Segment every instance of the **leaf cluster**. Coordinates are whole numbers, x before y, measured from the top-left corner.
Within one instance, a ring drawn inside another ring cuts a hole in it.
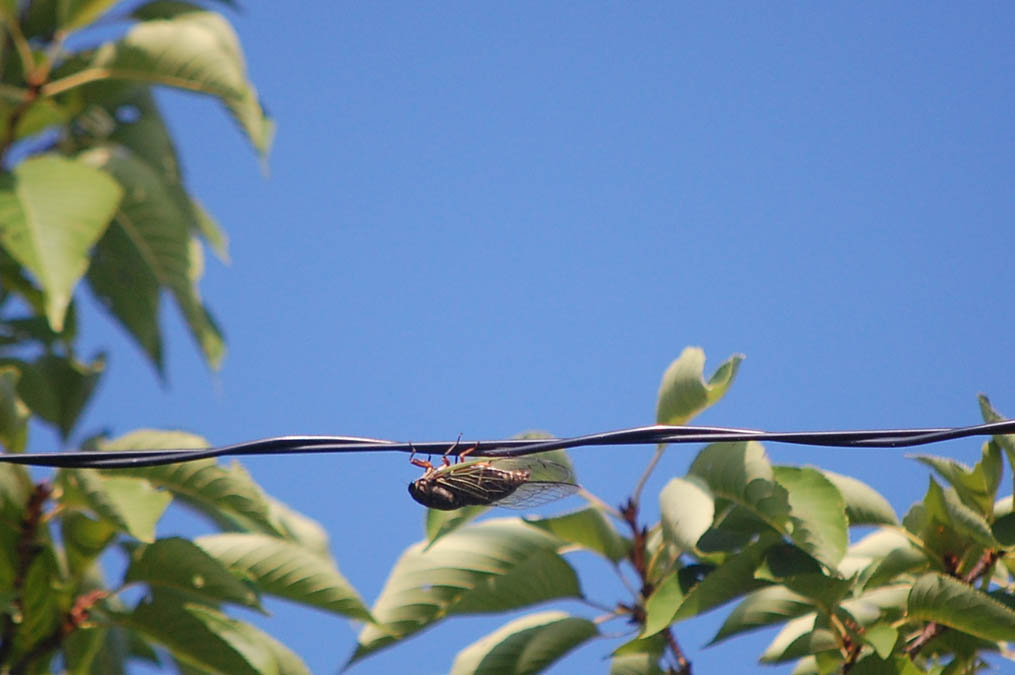
[[[687,474],[671,478],[659,494],[660,521],[647,526],[639,521],[641,492],[662,447],[628,502],[615,510],[587,492],[587,508],[550,518],[500,518],[473,522],[487,507],[427,513],[426,538],[402,553],[371,611],[376,623],[363,628],[350,664],[455,615],[512,611],[570,597],[600,609],[599,616],[581,616],[550,609],[524,615],[459,651],[451,673],[537,673],[583,643],[617,638],[603,626],[618,619],[629,625],[627,641],[611,647],[611,673],[690,673],[691,659],[676,640],[680,623],[734,602],[712,645],[761,628],[782,626],[760,657],[762,663],[796,662],[793,673],[967,673],[983,667],[986,652],[1012,658],[1008,643],[1015,640],[1015,525],[1011,494],[998,500],[1004,461],[1015,462],[1015,439],[1001,435],[984,444],[980,461],[972,468],[942,457],[916,457],[934,470],[925,497],[899,519],[886,499],[860,480],[817,468],[773,465],[759,442],[711,443],[698,452]],[[742,357],[732,356],[706,382],[703,351],[689,347],[665,372],[658,396],[657,422],[682,425],[721,398],[732,384]],[[611,600],[587,597],[568,555],[576,549],[594,553],[615,569],[632,591],[630,598]],[[1002,419],[982,397],[981,408],[986,422]]]

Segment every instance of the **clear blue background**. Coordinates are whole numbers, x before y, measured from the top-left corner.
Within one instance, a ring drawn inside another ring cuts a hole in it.
[[[975,394],[987,392],[1001,411],[1015,411],[1012,308],[1015,120],[1015,6],[1009,3],[574,3],[319,3],[249,4],[235,19],[255,83],[280,126],[266,179],[243,139],[213,101],[176,94],[163,97],[192,188],[232,234],[230,266],[210,262],[202,290],[228,335],[230,353],[220,374],[208,373],[174,311],[167,311],[169,387],[163,389],[136,347],[86,300],[86,344],[112,350],[110,370],[77,435],[157,426],[193,430],[218,445],[282,434],[354,434],[408,440],[505,437],[532,428],[568,436],[652,422],[660,374],[685,345],[702,345],[709,357],[708,372],[734,352],[748,355],[730,394],[697,423],[778,430],[964,425],[980,421]],[[268,491],[327,526],[342,572],[371,603],[401,550],[421,537],[423,514],[404,489],[419,472],[400,455],[260,457],[243,462]],[[901,512],[924,495],[928,471],[898,451],[829,450],[769,444],[775,462],[812,464],[857,476],[884,493]],[[267,628],[300,653],[314,672],[334,672],[352,652],[356,631],[342,618],[273,601]],[[353,673],[446,672],[456,651],[503,623],[504,617],[454,620],[359,664]],[[704,650],[724,611],[675,627],[697,673],[752,670],[772,631]],[[628,496],[652,449],[624,447],[574,451],[580,481],[611,504]],[[587,595],[609,606],[628,596],[606,567],[579,554]],[[602,672],[617,641],[593,641],[557,665],[552,673]],[[648,486],[645,518],[658,517],[654,496],[670,476],[683,474],[697,448],[673,446]],[[981,442],[973,438],[932,450],[973,463]],[[181,516],[167,521],[159,534],[200,534],[203,525]],[[55,450],[52,435],[36,433],[33,450]]]

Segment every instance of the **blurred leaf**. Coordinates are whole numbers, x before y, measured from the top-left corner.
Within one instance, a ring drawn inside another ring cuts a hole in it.
[[[20,372],[15,366],[0,366],[0,445],[4,452],[22,452],[27,441],[29,410],[18,394],[18,383],[20,379]]]
[[[848,531],[849,523],[846,516],[846,504],[841,494],[831,481],[814,468],[774,467],[774,475],[779,484],[787,490],[790,508],[790,521],[793,526],[788,536],[801,548],[832,569],[836,569],[848,546]]]
[[[235,675],[274,673],[281,675],[310,673],[299,657],[273,638],[250,625],[233,619],[208,606],[186,602],[162,591],[141,602],[132,613],[117,616],[118,623],[142,633],[145,637],[166,647],[174,657],[188,665],[211,672]]]
[[[96,520],[80,512],[67,512],[60,520],[61,536],[63,542],[68,564],[71,574],[79,576],[115,541],[118,530],[116,526],[107,520]]]
[[[656,587],[650,596],[646,599],[644,608],[646,616],[640,635],[646,637],[656,634],[670,625],[676,612],[684,600],[685,594],[677,573],[672,573],[664,578]]]
[[[568,615],[564,612],[550,611],[521,617],[465,648],[457,655],[451,670],[452,675],[477,674],[498,675],[508,673],[522,675],[541,672],[574,648],[599,634],[595,624],[585,619]]]
[[[996,519],[992,526],[992,532],[999,543],[1005,547],[1011,547],[1015,546],[1015,513],[1009,513]]]
[[[818,607],[827,611],[839,603],[851,589],[853,584],[852,580],[839,578],[825,574],[819,561],[800,548],[792,544],[780,542],[768,548],[754,576],[758,579],[780,583],[789,589],[813,601]]]
[[[289,540],[312,552],[328,558],[331,557],[329,540],[327,532],[319,522],[293,509],[286,504],[269,495],[265,495],[268,503],[268,522],[276,523],[280,529],[284,538]]]
[[[72,30],[84,27],[93,22],[111,7],[116,4],[117,0],[64,0],[57,5],[60,9],[60,15],[59,24],[63,30]]]
[[[779,539],[773,535],[763,535],[757,542],[749,546],[742,552],[732,556],[687,593],[686,597],[673,618],[674,622],[702,614],[706,611],[730,601],[737,597],[756,590],[771,583],[754,577],[754,573],[764,559],[765,553]]]
[[[864,641],[874,647],[878,655],[884,659],[888,659],[893,652],[896,644],[899,638],[899,631],[888,623],[878,623],[872,626],[867,626],[863,634]]]
[[[972,469],[955,460],[928,455],[917,455],[916,459],[932,468],[948,482],[967,506],[986,516],[991,514],[994,500],[1000,482],[1002,465],[1000,450],[996,444],[986,443],[983,448],[981,461]]]
[[[13,642],[13,653],[23,655],[59,629],[64,611],[69,608],[69,594],[64,588],[52,547],[48,546],[41,546],[38,554],[32,557],[25,575],[20,596],[21,616]]]
[[[61,469],[57,477],[65,492],[64,501],[69,504],[82,505],[140,541],[150,542],[155,540],[155,526],[172,499],[172,494],[153,488],[146,480],[118,476],[107,476],[90,469]]]
[[[930,478],[930,484],[924,503],[932,517],[938,522],[947,526],[959,536],[964,539],[968,538],[988,548],[996,548],[998,545],[987,522],[982,516],[962,502],[954,488],[943,489],[934,479]]]
[[[36,416],[54,425],[65,440],[69,436],[81,413],[91,396],[105,367],[105,359],[101,356],[88,364],[71,359],[54,355],[44,355],[32,362],[15,362],[22,375],[18,385],[18,392],[22,400]]]
[[[663,531],[670,540],[681,549],[687,551],[696,550],[698,540],[713,525],[714,511],[714,498],[705,481],[698,476],[691,475],[686,478],[672,478],[660,493],[659,501]]]
[[[274,507],[268,497],[239,464],[223,467],[210,458],[160,466],[116,469],[116,475],[144,478],[156,486],[165,488],[192,508],[209,517],[223,528],[266,533],[278,536],[287,536],[286,515]],[[135,450],[200,449],[208,447],[207,440],[189,433],[158,430],[137,430],[116,439],[97,443],[100,450]]]
[[[617,562],[625,557],[631,544],[620,534],[598,508],[590,507],[571,513],[551,518],[525,519],[526,523],[545,530],[566,542],[577,545],[602,555],[613,562]]]
[[[610,666],[609,675],[664,675],[659,663],[665,649],[665,643],[662,635],[657,634],[647,638],[632,640],[614,651]]]
[[[1012,471],[1013,500],[1015,500],[1015,434],[1005,434],[1001,435],[996,435],[992,438],[1005,453],[1008,459],[1009,465]],[[993,408],[987,396],[980,394],[978,398],[980,408],[984,421],[988,423],[1004,421],[1006,418]]]
[[[250,587],[241,582],[221,563],[202,548],[185,539],[173,537],[158,540],[151,544],[138,546],[131,551],[130,563],[124,577],[124,583],[145,582],[150,586],[169,589],[211,605],[226,602],[251,607],[260,607],[259,599]]]
[[[898,525],[898,519],[889,502],[879,493],[865,483],[855,478],[826,470],[819,469],[824,476],[835,485],[845,500],[846,506],[846,512],[850,526],[863,525]]]
[[[434,509],[426,509],[425,516],[425,532],[430,546],[442,537],[464,526],[485,512],[489,510],[489,506],[473,505],[449,511]]]
[[[1015,610],[990,597],[986,594],[951,577],[936,573],[929,573],[920,577],[913,586],[908,599],[908,615],[913,619],[935,622],[986,640],[995,641],[1015,641]]]
[[[850,555],[865,556],[868,561],[861,574],[861,582],[867,590],[882,585],[902,574],[925,571],[931,563],[926,552],[919,548],[897,530],[885,528],[872,533],[850,548]]]
[[[563,542],[547,533],[515,519],[493,519],[458,530],[442,538],[424,552],[427,542],[418,542],[405,551],[393,569],[372,610],[373,615],[379,626],[367,625],[360,634],[357,649],[349,660],[350,664],[379,649],[420,630],[450,614],[465,612],[500,612],[563,597],[580,597],[581,593],[575,571],[555,552]]]
[[[125,193],[111,229],[121,228],[123,233],[102,239],[96,261],[100,268],[89,278],[95,293],[147,351],[157,366],[161,366],[161,355],[150,342],[158,339],[157,312],[159,286],[171,291],[191,332],[211,367],[218,367],[224,354],[224,340],[201,301],[197,288],[204,264],[197,255],[188,226],[192,214],[181,208],[155,170],[123,148],[108,146],[90,149],[80,155],[81,161],[109,172],[124,186]],[[130,283],[139,282],[140,297],[135,297]]]
[[[228,533],[198,537],[195,543],[209,555],[234,573],[253,582],[261,591],[294,601],[367,622],[372,620],[368,611],[356,591],[341,574],[332,560],[293,542],[261,534]]]
[[[805,598],[782,586],[771,586],[750,593],[731,611],[718,631],[709,644],[715,644],[732,636],[789,620],[814,610],[814,605]]]
[[[215,12],[200,11],[177,2],[177,11],[160,13],[164,18],[152,18],[134,25],[121,40],[103,45],[97,51],[90,67],[114,79],[125,79],[163,85],[216,96],[225,104],[260,154],[266,154],[272,140],[273,126],[258,102],[255,90],[246,77],[246,68],[238,39],[228,21]],[[56,91],[69,85],[58,79],[49,86]]]
[[[731,443],[713,443],[702,449],[692,463],[688,474],[702,477],[714,495],[722,497],[747,508],[777,530],[788,534],[787,522],[790,510],[789,498],[786,489],[776,482],[773,469],[761,444],[751,441]]]
[[[739,354],[733,355],[717,369],[706,384],[704,377],[705,353],[700,347],[687,347],[676,360],[672,362],[665,372],[659,390],[656,419],[658,424],[683,425],[695,416],[718,401],[726,392],[733,382],[740,363],[745,356]]]
[[[22,161],[12,172],[0,174],[0,245],[38,280],[46,295],[46,313],[53,330],[61,330],[74,287],[87,269],[89,249],[96,243],[109,223],[122,196],[122,190],[116,182],[104,173],[73,160],[50,154],[45,154]]]
[[[784,662],[825,651],[837,650],[838,644],[832,631],[818,623],[816,614],[811,613],[789,621],[766,648],[760,657],[760,661],[767,664]]]

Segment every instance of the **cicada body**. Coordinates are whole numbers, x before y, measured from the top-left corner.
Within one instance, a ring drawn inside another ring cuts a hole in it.
[[[492,505],[513,508],[528,508],[570,495],[579,489],[569,468],[561,463],[530,456],[528,457],[480,459],[435,468],[427,462],[418,462],[427,469],[423,476],[409,484],[408,491],[416,501],[430,508],[445,510],[453,510],[472,505]]]

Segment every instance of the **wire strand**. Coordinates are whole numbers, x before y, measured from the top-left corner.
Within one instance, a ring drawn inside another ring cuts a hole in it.
[[[0,462],[37,466],[111,469],[155,466],[227,456],[240,456],[365,452],[409,452],[458,455],[471,449],[470,457],[518,457],[553,450],[588,446],[761,441],[828,447],[861,448],[903,448],[974,436],[1015,434],[1015,419],[964,427],[909,429],[777,432],[719,427],[652,425],[567,438],[458,441],[403,442],[353,436],[282,436],[216,447],[193,449],[141,449],[114,451],[85,451],[62,453],[0,453]]]

